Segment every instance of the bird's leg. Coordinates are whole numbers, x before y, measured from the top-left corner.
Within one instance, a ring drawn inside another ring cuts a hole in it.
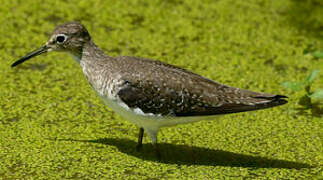
[[[144,129],[142,128],[140,128],[138,138],[138,142],[136,146],[136,150],[139,151],[141,150],[142,146],[142,141],[144,133]]]
[[[157,139],[157,135],[158,129],[156,130],[149,130],[148,128],[147,132],[151,139],[153,147],[154,147],[154,151],[156,156],[158,160],[161,160],[161,157],[160,152],[158,148]]]
[[[156,156],[159,161],[161,160],[161,155],[159,150],[158,145],[156,142],[154,145],[153,143],[155,154]]]

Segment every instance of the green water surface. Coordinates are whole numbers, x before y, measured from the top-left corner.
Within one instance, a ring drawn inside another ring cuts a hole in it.
[[[312,89],[323,88],[323,60],[312,56],[311,52],[323,50],[323,5],[321,0],[243,0],[158,0],[144,1],[134,0],[120,1],[86,0],[58,0],[54,1],[34,0],[2,0],[0,7],[0,167],[0,179],[199,179],[322,179],[323,152],[322,147],[322,109],[310,110],[301,110],[298,101],[304,95],[303,91],[293,92],[280,86],[282,82],[302,80],[315,69],[321,69],[321,74],[314,83]],[[138,128],[124,120],[104,105],[91,88],[78,65],[68,54],[54,52],[40,56],[13,69],[9,66],[17,59],[46,42],[55,26],[73,20],[81,21],[88,29],[94,41],[110,56],[124,55],[145,57],[156,59],[188,69],[211,79],[231,86],[289,96],[289,104],[275,108],[259,111],[221,116],[212,120],[162,129],[158,135],[162,160],[158,162],[149,139],[146,135],[142,152],[135,152]]]

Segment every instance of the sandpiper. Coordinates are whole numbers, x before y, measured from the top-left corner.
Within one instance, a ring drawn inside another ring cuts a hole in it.
[[[218,115],[263,109],[281,105],[287,103],[286,96],[255,92],[232,87],[216,82],[184,69],[168,64],[159,61],[143,58],[125,56],[115,57],[106,56],[103,51],[94,44],[86,28],[81,24],[77,22],[70,22],[56,27],[50,38],[45,45],[21,58],[11,65],[13,67],[35,56],[52,51],[60,51],[69,52],[80,65],[86,77],[93,88],[102,99],[108,107],[120,115],[140,128],[137,147],[138,151],[142,146],[142,139],[145,130],[147,132],[157,153],[157,134],[160,128],[174,125],[194,122],[202,120],[211,119]]]

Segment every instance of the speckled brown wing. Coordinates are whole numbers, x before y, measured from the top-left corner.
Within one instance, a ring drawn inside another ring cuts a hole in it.
[[[267,94],[254,92],[231,87],[212,81],[201,76],[175,66],[152,60],[132,57],[118,57],[118,62],[123,64],[119,74],[122,74],[122,78],[124,82],[119,89],[118,95],[121,100],[131,108],[139,108],[145,113],[149,113],[165,115],[184,116],[200,116],[233,113],[267,108],[287,103],[284,96]],[[131,69],[131,73],[127,70]]]

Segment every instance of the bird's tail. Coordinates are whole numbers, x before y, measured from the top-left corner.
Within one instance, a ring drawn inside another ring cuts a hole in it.
[[[272,96],[256,96],[252,98],[259,100],[255,102],[255,106],[258,106],[259,109],[266,108],[268,108],[285,104],[289,101],[286,100],[287,96],[280,95],[276,95]]]
[[[251,111],[269,108],[285,104],[289,101],[286,100],[287,96],[279,95],[272,95],[261,93],[255,93],[256,96],[249,96],[249,98],[245,99],[244,99],[243,103],[237,104],[228,104],[224,105],[219,108],[216,109],[217,114],[222,114],[235,113],[242,112]]]

